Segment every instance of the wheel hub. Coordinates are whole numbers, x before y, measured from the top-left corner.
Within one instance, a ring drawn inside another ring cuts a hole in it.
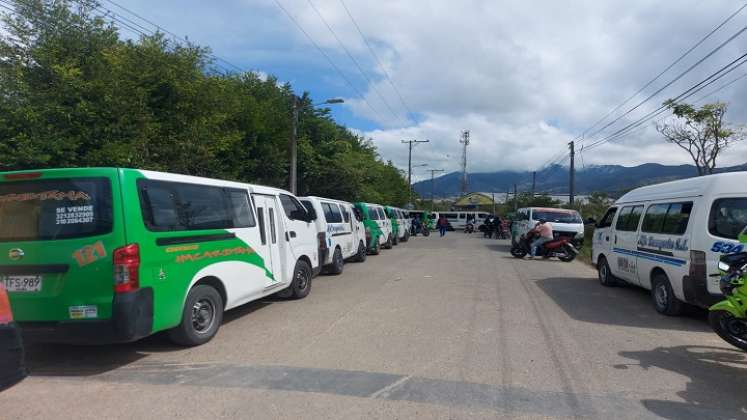
[[[211,328],[215,318],[215,307],[212,301],[205,299],[201,299],[194,303],[192,310],[192,320],[193,328],[199,333],[203,333],[207,331]]]
[[[724,320],[725,328],[733,335],[739,337],[743,339],[747,338],[747,322],[741,319],[731,317]]]
[[[655,296],[656,302],[659,307],[665,307],[667,303],[668,299],[668,294],[665,286],[663,285],[659,285],[656,289]]]

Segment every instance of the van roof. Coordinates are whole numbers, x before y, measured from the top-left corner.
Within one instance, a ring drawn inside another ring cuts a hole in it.
[[[747,194],[747,188],[743,186],[747,175],[746,171],[719,174],[715,174],[690,178],[640,187],[633,190],[625,194],[616,201],[617,204],[656,200],[684,198],[701,196],[707,193],[711,194],[718,193],[740,193]]]
[[[333,202],[339,204],[346,204],[351,205],[351,203],[343,200],[339,200],[335,199],[316,196],[306,196],[302,197],[297,197],[300,199],[314,199],[322,201]]]

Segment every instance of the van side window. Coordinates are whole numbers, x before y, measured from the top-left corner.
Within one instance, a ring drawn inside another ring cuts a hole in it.
[[[307,217],[308,213],[304,206],[294,198],[286,194],[280,194],[279,197],[285,213],[287,217],[291,220],[302,220]]]
[[[712,205],[709,217],[708,227],[711,234],[721,237],[731,239],[738,239],[739,234],[747,224],[747,198],[740,197],[738,198],[725,198],[715,200]]]
[[[275,220],[274,209],[270,208],[269,209],[269,221],[271,233],[271,239],[273,244],[277,244],[276,231]]]
[[[639,205],[640,206],[631,206],[623,207],[618,215],[618,219],[616,224],[615,229],[619,231],[636,231],[639,223],[642,212],[643,206]]]
[[[261,242],[262,245],[266,245],[267,243],[265,225],[264,212],[264,208],[258,206],[257,210],[257,214],[259,222],[259,226]]]
[[[254,226],[255,223],[246,191],[213,186],[151,180],[139,180],[137,184],[139,191],[142,215],[147,228],[152,231],[177,231],[211,229],[222,229]]]
[[[646,212],[641,229],[641,232],[680,235],[684,234],[687,229],[689,218],[692,208],[692,201],[685,203],[662,203],[650,205]]]
[[[350,221],[350,216],[349,209],[343,206],[341,209],[342,211],[343,219],[345,223],[349,223]]]
[[[321,203],[327,223],[341,223],[343,219],[342,220],[342,215],[337,204],[331,203]]]
[[[598,223],[596,227],[599,228],[604,228],[612,226],[612,222],[617,211],[617,208],[612,208],[608,209],[604,216],[602,218]]]

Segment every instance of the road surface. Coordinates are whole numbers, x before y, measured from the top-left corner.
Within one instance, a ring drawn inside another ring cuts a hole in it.
[[[225,323],[214,341],[197,348],[179,349],[158,335],[133,344],[101,347],[35,346],[28,350],[33,376],[0,395],[1,419],[201,418],[374,419],[584,418],[597,419],[696,418],[747,418],[747,357],[712,334],[701,311],[677,319],[656,314],[645,291],[629,287],[606,289],[597,283],[593,269],[583,263],[516,259],[508,255],[508,243],[454,232],[444,237],[415,238],[362,264],[348,263],[342,275],[316,277],[310,296],[302,301],[263,300],[227,313]]]

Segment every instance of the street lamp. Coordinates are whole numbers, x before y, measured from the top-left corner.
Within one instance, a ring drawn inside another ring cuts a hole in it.
[[[413,168],[424,167],[429,166],[427,165],[429,164],[425,163],[423,164],[411,165],[410,163],[409,168],[408,179],[409,195],[408,204],[413,204],[412,201],[412,193],[413,189],[412,187],[411,176]]]
[[[299,119],[299,112],[303,105],[301,99],[297,96],[293,94],[292,115],[292,124],[291,135],[289,141],[289,155],[290,159],[289,168],[289,189],[293,194],[297,194],[297,134]],[[321,103],[311,104],[312,107],[321,105],[345,103],[343,98],[330,98]]]

